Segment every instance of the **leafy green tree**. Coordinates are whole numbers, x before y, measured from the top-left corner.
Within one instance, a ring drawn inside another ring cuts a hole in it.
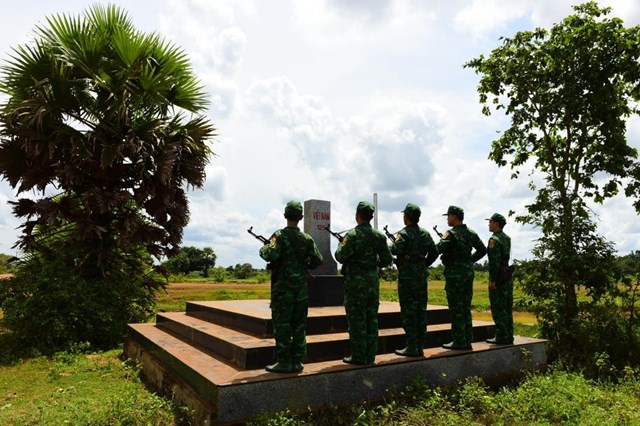
[[[624,276],[629,276],[634,277],[640,275],[640,250],[636,250],[626,255],[617,258],[618,265],[621,271]]]
[[[152,258],[170,254],[178,247],[189,218],[188,202],[185,191],[190,187],[201,188],[205,180],[205,168],[212,153],[208,143],[214,135],[215,128],[203,114],[207,103],[204,89],[195,76],[186,54],[179,48],[156,34],[145,34],[136,30],[125,12],[114,6],[95,5],[78,16],[56,15],[47,19],[46,25],[37,27],[33,43],[15,47],[12,58],[1,68],[0,89],[8,98],[0,107],[0,174],[22,197],[13,206],[15,216],[25,219],[17,246],[30,257],[63,259],[67,273],[98,286],[117,286],[134,276],[145,277],[136,283],[149,289],[145,313],[154,302],[152,290],[163,284],[149,270]],[[120,303],[139,303],[139,299],[125,297]]]
[[[180,249],[179,253],[168,260],[162,263],[162,266],[172,273],[188,274],[193,271],[201,271],[204,278],[209,276],[208,270],[215,265],[216,256],[212,248],[208,247],[201,249],[192,246],[188,246]]]
[[[531,176],[543,176],[542,184],[530,180],[529,187],[538,194],[525,213],[516,217],[516,221],[540,227],[542,234],[533,251],[534,261],[528,265],[523,281],[526,290],[532,295],[550,326],[546,335],[570,348],[583,343],[575,332],[579,314],[578,289],[583,287],[594,302],[613,307],[605,300],[617,292],[613,245],[598,234],[587,201],[599,203],[617,194],[625,186],[624,179],[638,171],[637,152],[626,140],[626,119],[637,112],[637,101],[640,96],[640,27],[626,28],[620,18],[609,18],[610,8],[600,8],[594,1],[573,7],[576,12],[550,28],[519,32],[510,38],[503,38],[501,46],[493,50],[488,57],[481,55],[464,65],[481,75],[478,91],[484,114],[489,115],[494,107],[511,118],[511,126],[492,142],[489,158],[500,166],[510,166],[513,178],[518,178],[523,170]],[[629,185],[625,190],[632,195],[635,186]]]
[[[217,257],[212,248],[208,247],[204,247],[202,250],[202,265],[203,277],[209,277],[209,269],[214,267]]]
[[[191,262],[189,258],[188,254],[185,250],[181,250],[176,254],[175,254],[170,258],[162,263],[162,267],[163,267],[169,272],[175,274],[183,274],[185,275],[191,272]]]
[[[249,263],[245,263],[243,264],[237,264],[234,269],[234,274],[237,279],[245,279],[250,277],[254,274],[254,270],[251,264]]]
[[[590,213],[585,201],[589,199],[599,203],[617,194],[624,178],[634,166],[637,153],[626,141],[626,118],[636,112],[636,101],[640,95],[640,27],[625,28],[619,18],[607,18],[610,8],[601,9],[594,1],[573,7],[576,12],[548,30],[539,28],[534,31],[518,32],[514,37],[502,39],[502,46],[492,51],[488,57],[481,56],[465,64],[481,75],[478,89],[484,113],[490,115],[492,106],[511,117],[511,125],[492,145],[489,157],[500,166],[510,165],[516,179],[522,169],[531,166],[545,178],[540,188],[532,180],[529,187],[538,191],[534,202],[527,206],[527,214],[515,218],[519,222],[539,226],[545,237],[539,241],[539,254],[552,255],[556,262],[551,272],[560,284],[565,298],[564,311],[571,319],[577,314],[576,285],[585,284],[586,277],[581,273],[580,259],[587,236],[595,237],[595,227],[590,224]]]

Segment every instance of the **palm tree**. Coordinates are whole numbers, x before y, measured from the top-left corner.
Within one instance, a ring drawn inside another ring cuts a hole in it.
[[[34,43],[17,47],[0,75],[0,90],[9,97],[0,107],[0,173],[20,195],[32,190],[40,199],[21,198],[13,204],[14,215],[26,220],[16,248],[45,257],[69,253],[74,269],[85,278],[105,277],[142,248],[157,258],[173,252],[179,246],[189,215],[186,188],[201,188],[205,180],[205,167],[213,153],[207,143],[215,136],[213,125],[202,115],[207,104],[203,87],[195,77],[185,52],[155,34],[142,34],[135,29],[126,13],[114,6],[95,5],[79,16],[57,15],[47,19],[47,25],[36,27]]]
[[[216,131],[204,114],[207,103],[203,87],[196,78],[185,53],[156,34],[143,34],[135,30],[126,13],[114,6],[95,5],[79,16],[57,15],[48,19],[45,25],[36,28],[34,42],[14,48],[12,56],[0,70],[0,91],[7,96],[0,106],[0,175],[23,197],[12,203],[14,215],[25,220],[16,246],[26,254],[24,265],[0,290],[0,301],[6,325],[33,344],[49,350],[75,341],[108,347],[118,343],[127,329],[127,322],[145,321],[155,309],[155,293],[164,283],[154,272],[153,260],[177,251],[189,216],[186,189],[203,187],[206,166],[213,154],[208,144]]]

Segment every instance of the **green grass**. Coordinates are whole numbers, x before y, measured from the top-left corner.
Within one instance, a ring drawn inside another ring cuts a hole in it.
[[[0,425],[58,425],[62,424],[83,425],[171,425],[182,420],[183,413],[168,400],[158,396],[146,389],[140,380],[136,369],[120,360],[121,349],[92,354],[80,354],[60,353],[51,358],[39,357],[23,360],[17,360],[11,365],[0,366]]]
[[[490,308],[488,285],[486,280],[475,280],[473,290],[472,310],[480,312],[489,310]],[[445,285],[444,281],[436,280],[430,280],[428,284],[428,290],[429,304],[438,305],[447,305],[446,294],[444,289]],[[397,290],[397,282],[382,281],[381,284],[381,300],[390,301],[398,301]],[[524,298],[524,293],[517,286],[514,290],[514,301]]]
[[[157,296],[157,309],[162,312],[185,311],[187,301],[227,300],[239,300],[270,299],[270,292],[269,288],[258,288],[258,286],[254,289],[212,288],[199,288],[177,289],[169,288],[165,291],[159,292]]]
[[[548,373],[532,373],[518,383],[492,390],[475,377],[455,386],[432,388],[419,381],[380,405],[357,404],[296,413],[279,413],[255,421],[253,425],[448,425],[453,424],[476,425],[494,424],[501,425],[640,425],[640,382],[637,378],[638,372],[627,372],[627,376],[618,383],[609,382],[599,383],[585,379],[580,374],[552,368]],[[188,412],[145,388],[135,367],[119,361],[120,349],[92,354],[60,353],[51,358],[37,357],[0,367],[0,425],[169,425],[188,424]]]
[[[255,425],[401,425],[448,425],[452,424],[545,425],[553,424],[586,425],[640,425],[640,389],[639,372],[630,372],[618,383],[595,383],[578,374],[557,369],[544,373],[531,374],[518,383],[493,390],[486,387],[477,379],[470,379],[461,385],[435,389],[418,382],[380,405],[357,404],[299,413],[279,413],[256,421]],[[120,360],[121,349],[83,355],[78,351],[61,353],[49,358],[30,353],[28,348],[10,348],[12,344],[8,334],[0,326],[0,425],[57,425],[62,424],[85,425],[168,425],[188,424],[189,412],[145,387],[141,381],[137,368]],[[266,299],[270,296],[268,286],[245,289],[213,288],[170,289],[159,298],[159,307],[169,310],[183,310],[185,300],[244,299]],[[516,314],[516,329],[518,335],[534,335],[537,330],[529,313]],[[474,297],[477,317],[491,315],[482,310],[488,299],[485,285],[477,285]],[[430,303],[444,303],[443,283],[430,282]],[[395,283],[382,283],[383,300],[395,300]]]
[[[416,381],[407,389],[381,405],[354,404],[347,407],[311,411],[296,414],[282,413],[256,421],[252,425],[387,425],[562,425],[640,425],[640,419],[640,380],[631,376],[617,384],[607,383],[600,384],[587,380],[579,374],[555,369],[545,374],[537,373],[525,377],[522,382],[491,391],[479,378],[471,378],[454,386],[435,388],[427,386],[422,382]]]

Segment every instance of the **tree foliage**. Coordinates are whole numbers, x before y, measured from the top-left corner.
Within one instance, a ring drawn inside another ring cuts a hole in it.
[[[555,339],[572,345],[571,332],[582,310],[578,302],[578,290],[583,287],[595,303],[616,291],[616,276],[613,264],[613,245],[598,234],[587,202],[601,203],[624,189],[632,196],[637,184],[631,179],[638,170],[637,151],[626,142],[626,124],[628,117],[638,112],[637,101],[640,96],[640,27],[627,28],[619,18],[609,18],[610,8],[600,8],[594,1],[573,7],[576,12],[550,28],[519,32],[510,38],[503,38],[501,46],[493,50],[488,57],[482,55],[464,65],[481,75],[478,91],[484,114],[490,115],[493,109],[503,111],[511,120],[510,127],[492,142],[489,158],[499,166],[509,166],[517,179],[522,171],[528,171],[530,188],[538,193],[532,203],[526,206],[526,213],[516,216],[516,221],[540,227],[542,234],[534,249],[534,261],[529,267],[525,289],[546,309],[543,313],[554,317],[555,330],[564,329]]]
[[[212,248],[208,247],[201,249],[191,246],[181,248],[179,253],[161,264],[162,266],[172,273],[181,274],[188,274],[193,271],[200,271],[205,278],[209,276],[209,269],[214,267],[217,256],[215,254]]]
[[[99,286],[123,285],[135,275],[138,285],[156,289],[161,283],[145,272],[151,263],[149,254],[158,258],[177,249],[190,215],[185,191],[190,187],[200,188],[205,182],[205,168],[212,153],[208,143],[214,135],[214,127],[202,114],[206,106],[205,91],[194,75],[186,54],[179,48],[156,34],[145,34],[136,30],[125,12],[114,6],[95,5],[79,16],[55,15],[36,28],[34,42],[14,48],[12,58],[1,68],[0,89],[8,98],[0,107],[0,174],[22,197],[12,203],[14,215],[23,219],[22,232],[16,245],[35,264],[53,259],[60,260],[66,265],[65,273]],[[136,303],[133,296],[120,303]]]

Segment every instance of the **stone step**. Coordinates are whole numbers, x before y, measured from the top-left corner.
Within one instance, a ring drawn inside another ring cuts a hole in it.
[[[273,337],[273,326],[268,300],[229,300],[225,301],[210,301],[186,302],[186,314],[240,331],[263,337]],[[307,335],[312,335],[347,331],[347,324],[344,306],[325,306],[323,307],[310,307],[307,322]],[[401,320],[398,302],[380,302],[378,319],[380,329],[401,327]],[[447,306],[428,305],[427,310],[428,324],[444,324],[450,322],[450,315]]]
[[[275,340],[271,337],[260,337],[239,331],[181,312],[157,313],[156,322],[157,326],[173,333],[186,341],[198,346],[243,369],[258,369],[275,361]],[[318,362],[341,359],[349,354],[349,337],[347,331],[307,335],[307,352],[305,362]],[[379,330],[378,354],[391,353],[406,346],[405,334],[403,328],[385,328]],[[428,326],[425,347],[436,347],[451,340],[450,324],[434,324]],[[474,340],[482,341],[493,335],[494,323],[474,320]],[[309,313],[314,315],[316,310],[325,308],[312,308]]]
[[[124,350],[126,356],[139,362],[147,379],[152,386],[193,410],[196,424],[238,423],[243,422],[263,414],[287,410],[293,411],[330,405],[339,405],[365,401],[381,401],[392,393],[401,391],[416,378],[422,378],[429,385],[446,385],[470,376],[480,376],[486,379],[508,377],[525,369],[542,367],[546,362],[545,340],[516,337],[514,345],[491,345],[484,342],[474,343],[471,351],[451,351],[437,347],[426,349],[424,358],[406,358],[390,353],[376,356],[376,365],[363,367],[349,365],[337,360],[305,364],[304,372],[297,374],[277,374],[265,372],[264,368],[244,370],[181,339],[149,322],[148,324],[130,324]]]

